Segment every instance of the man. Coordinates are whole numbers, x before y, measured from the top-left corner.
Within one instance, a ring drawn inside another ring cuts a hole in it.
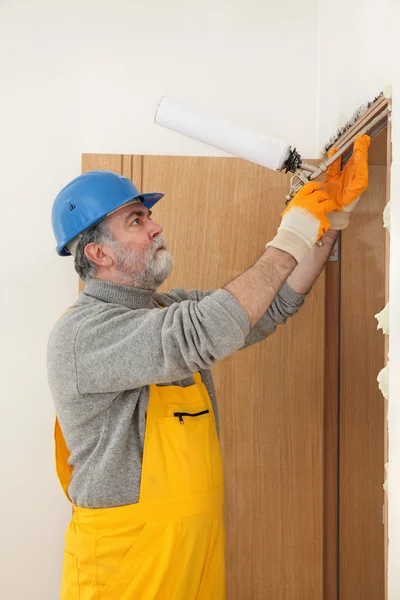
[[[162,227],[151,220],[151,209],[163,194],[140,194],[131,181],[107,171],[94,171],[76,178],[61,191],[53,205],[53,225],[59,256],[75,256],[75,268],[87,286],[73,306],[61,317],[51,333],[48,349],[48,376],[58,418],[56,423],[57,469],[62,486],[75,509],[66,534],[61,600],[119,599],[124,600],[222,600],[225,596],[222,466],[216,424],[216,401],[210,370],[216,361],[267,337],[302,305],[305,297],[324,266],[338,232],[349,224],[350,213],[368,183],[368,136],[356,139],[352,159],[341,172],[339,159],[330,169],[324,183],[307,183],[285,211],[276,236],[253,266],[221,289],[205,292],[177,289],[165,294],[155,292],[171,271],[173,261],[162,236]]]

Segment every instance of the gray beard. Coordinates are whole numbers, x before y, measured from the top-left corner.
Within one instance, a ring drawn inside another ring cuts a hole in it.
[[[157,237],[150,248],[139,251],[126,250],[118,241],[113,244],[116,255],[116,272],[121,284],[137,287],[144,289],[155,290],[162,284],[169,275],[173,266],[173,257],[167,249],[167,244],[165,239],[161,237]],[[159,248],[163,249],[158,252]]]

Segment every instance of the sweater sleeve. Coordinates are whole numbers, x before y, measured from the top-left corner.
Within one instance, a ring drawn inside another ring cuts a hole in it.
[[[257,323],[249,332],[241,349],[245,348],[263,340],[275,332],[278,325],[284,325],[289,318],[298,312],[303,305],[305,300],[305,295],[297,293],[286,283],[284,283],[268,309]],[[159,302],[167,305],[172,302],[181,302],[182,300],[191,299],[199,300],[213,293],[212,291],[201,292],[200,290],[193,290],[187,291],[177,287],[166,294],[159,294]]]
[[[277,325],[284,325],[289,318],[298,312],[304,303],[305,295],[297,293],[285,282],[270,306],[259,321],[251,330],[247,336],[242,349],[265,339],[276,331]]]
[[[75,342],[75,354],[78,389],[83,394],[118,392],[151,384],[166,383],[182,379],[201,369],[210,369],[217,360],[223,359],[243,346],[250,329],[248,317],[236,299],[227,290],[214,290],[200,299],[190,299],[175,302],[163,309],[146,309],[130,310],[123,307],[103,307],[84,321],[78,329]]]

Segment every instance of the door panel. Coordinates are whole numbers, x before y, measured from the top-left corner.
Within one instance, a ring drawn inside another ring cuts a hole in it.
[[[307,298],[305,308],[269,339],[229,358],[215,367],[214,376],[219,404],[226,487],[227,518],[227,583],[229,600],[321,600],[323,596],[323,404],[324,380],[324,275]],[[288,177],[239,159],[226,158],[145,156],[143,160],[142,191],[162,191],[167,195],[154,209],[154,220],[162,224],[177,265],[162,289],[177,287],[209,289],[220,287],[251,265],[263,252],[265,244],[275,234],[283,207],[282,200],[288,189]]]

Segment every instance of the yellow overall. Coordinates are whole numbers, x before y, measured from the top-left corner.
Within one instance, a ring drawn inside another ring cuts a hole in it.
[[[151,385],[147,417],[139,503],[120,507],[91,509],[74,506],[73,518],[66,531],[61,600],[223,600],[225,595],[223,496],[223,476],[220,449],[212,405],[206,388],[201,380],[200,374],[195,374],[195,384],[189,387]],[[57,420],[55,430],[57,472],[66,495],[73,469],[68,464],[69,453],[60,427]]]

